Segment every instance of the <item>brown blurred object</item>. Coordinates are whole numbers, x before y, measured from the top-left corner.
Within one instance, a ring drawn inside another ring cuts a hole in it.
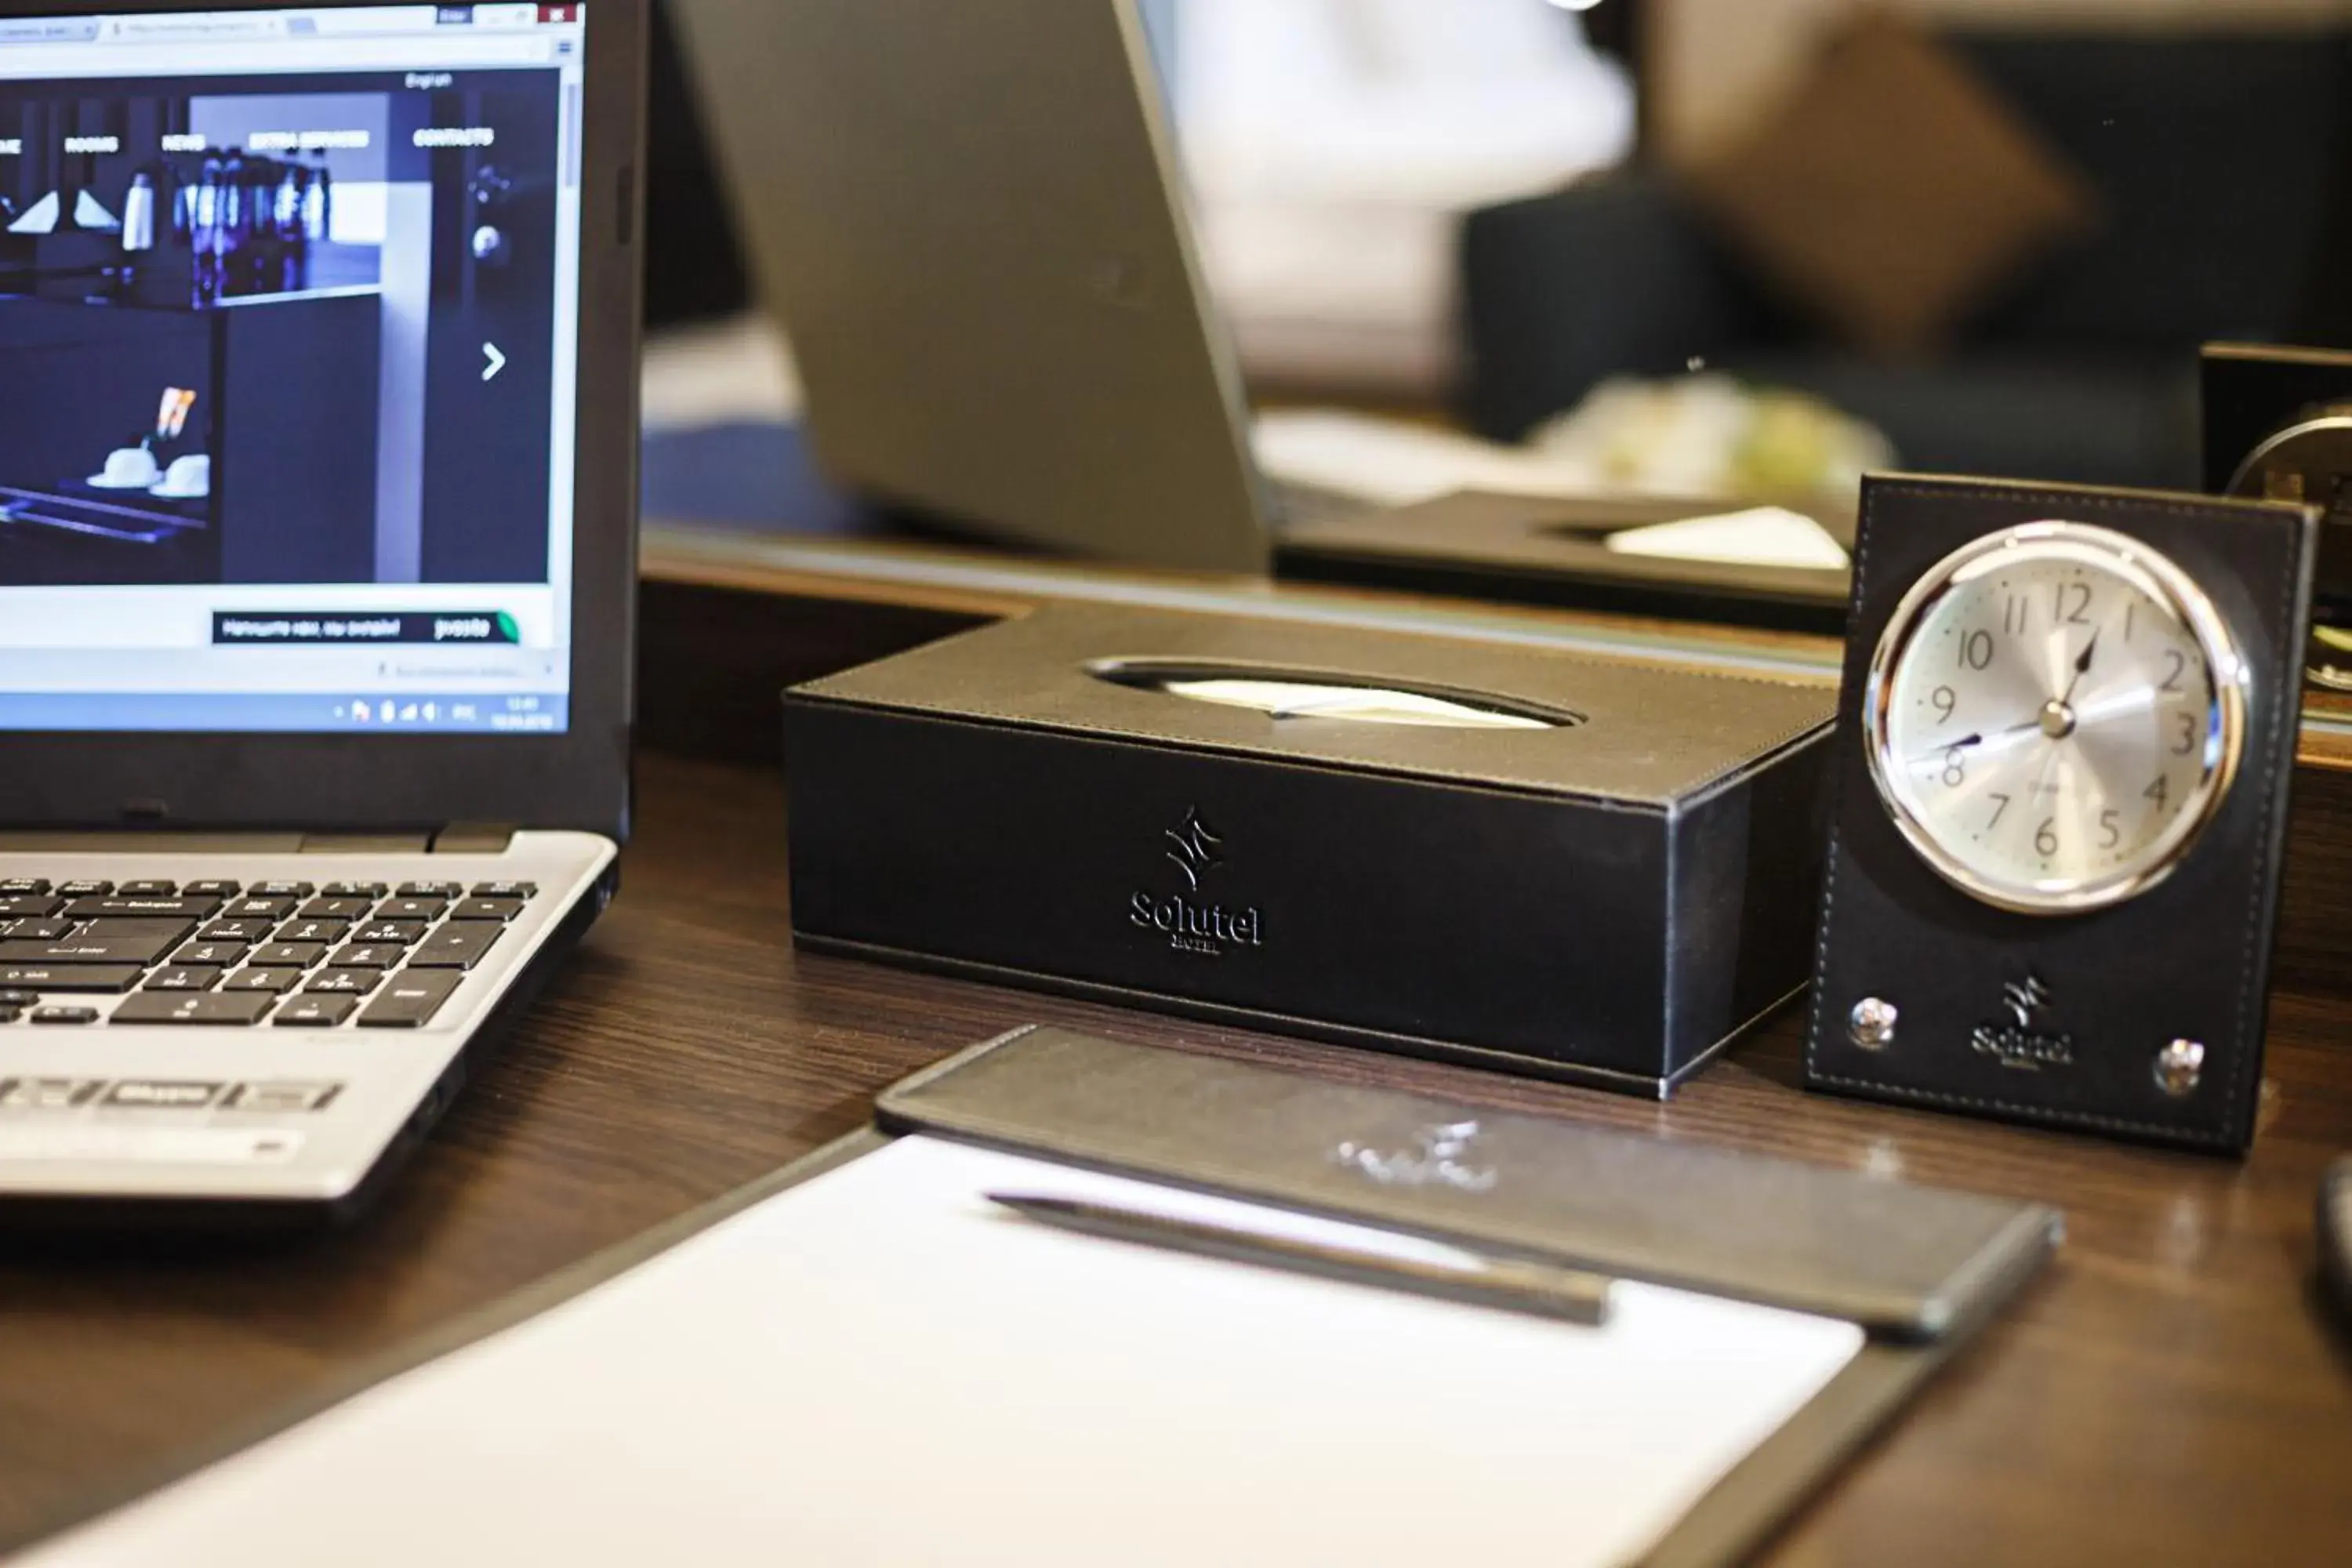
[[[1686,177],[1702,207],[1777,288],[1858,346],[1890,358],[1919,357],[1941,346],[1958,320],[2036,257],[2094,226],[2099,205],[2091,186],[1952,51],[1894,16],[1868,12],[1832,45],[1790,98],[1748,135],[1695,164]]]
[[[1660,134],[1641,164],[1543,196],[1474,211],[1464,223],[1465,413],[1482,435],[1517,440],[1614,375],[1677,376],[1696,367],[1811,394],[1880,428],[1912,468],[2137,487],[2193,488],[2199,483],[2196,349],[2210,340],[2352,345],[2352,12],[2335,0],[2251,0],[2224,6],[2169,0],[1909,0],[1899,8],[2097,195],[2096,227],[2021,263],[1948,324],[1946,353],[1899,361],[1859,350],[1788,300],[1689,188],[1683,171],[1727,156],[1817,58],[1822,39],[1857,10],[1853,0],[1654,0],[1644,89]],[[1918,160],[1907,178],[1924,185],[1931,165]]]

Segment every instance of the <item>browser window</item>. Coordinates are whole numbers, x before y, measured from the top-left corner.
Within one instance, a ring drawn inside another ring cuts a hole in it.
[[[585,5],[488,4],[0,19],[0,730],[322,731],[393,729],[556,733],[568,724]]]

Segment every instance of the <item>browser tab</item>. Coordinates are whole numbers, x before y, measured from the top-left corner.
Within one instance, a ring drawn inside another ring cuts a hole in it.
[[[85,43],[96,41],[100,33],[100,17],[0,19],[0,45],[47,43]]]

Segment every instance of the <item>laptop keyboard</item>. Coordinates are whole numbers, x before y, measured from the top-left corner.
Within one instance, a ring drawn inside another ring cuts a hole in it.
[[[203,880],[50,881],[0,879],[0,1025],[63,1027],[99,1025],[417,1028],[428,1024],[468,973],[487,961],[538,890],[531,883],[512,881],[380,883]],[[98,1004],[117,997],[110,1013]]]

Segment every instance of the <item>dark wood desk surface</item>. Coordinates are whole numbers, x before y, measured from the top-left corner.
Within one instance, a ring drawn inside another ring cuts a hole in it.
[[[417,1335],[759,1175],[861,1124],[879,1086],[953,1049],[1032,1018],[1399,1084],[1429,1093],[2064,1205],[2072,1234],[2056,1268],[1791,1526],[1773,1553],[1788,1563],[2298,1563],[2352,1559],[2352,1363],[2322,1330],[2309,1296],[2311,1196],[2323,1163],[2352,1142],[2352,1049],[2338,1001],[2278,996],[2262,1140],[2242,1165],[1807,1097],[1795,1089],[1795,1016],[1786,1013],[1668,1106],[1385,1058],[795,953],[788,940],[781,780],[763,767],[650,757],[642,763],[643,811],[622,898],[372,1219],[352,1232],[289,1249],[241,1255],[23,1257],[0,1264],[0,1548],[52,1529],[92,1500],[268,1419]]]

